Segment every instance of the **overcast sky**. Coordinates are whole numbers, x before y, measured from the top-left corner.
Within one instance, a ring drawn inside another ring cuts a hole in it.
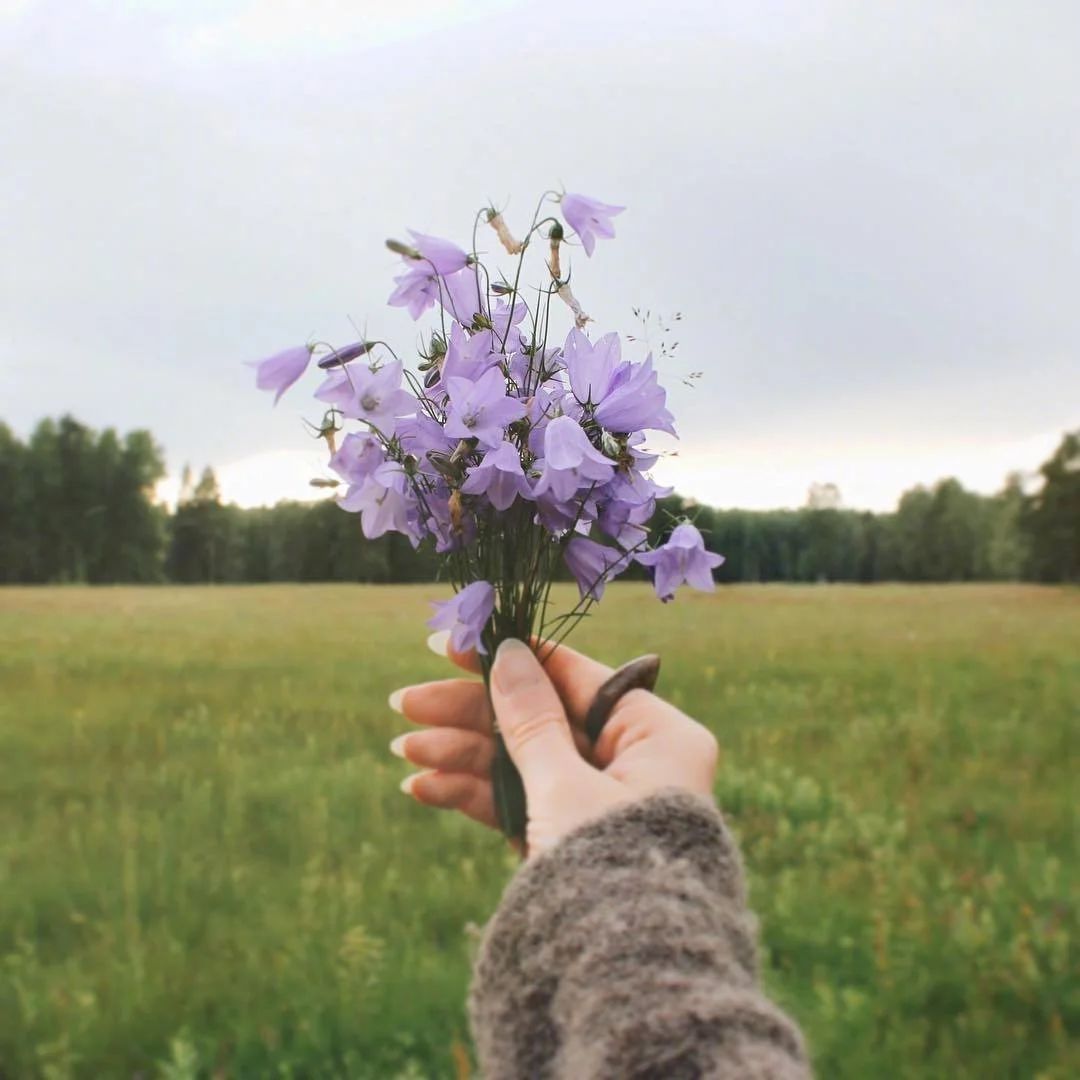
[[[409,226],[467,241],[474,209],[493,199],[519,228],[542,190],[559,185],[629,207],[592,260],[573,254],[574,286],[597,328],[634,332],[632,305],[683,314],[677,357],[662,369],[683,440],[658,475],[714,505],[800,505],[811,482],[836,481],[848,505],[887,508],[905,487],[953,472],[976,489],[995,490],[1010,467],[1035,467],[1080,413],[1080,5],[1074,0],[628,2],[465,0],[0,0],[0,416],[24,436],[40,417],[68,411],[94,426],[149,427],[165,448],[170,471],[213,463],[228,496],[250,503],[298,493],[322,461],[300,422],[317,416],[310,377],[273,409],[242,362],[315,337],[340,343],[356,338],[350,322],[409,348],[418,336],[406,313],[384,307],[398,263],[381,243]]]

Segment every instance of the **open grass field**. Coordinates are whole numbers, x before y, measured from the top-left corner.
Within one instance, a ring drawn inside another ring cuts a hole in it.
[[[495,835],[406,801],[397,784],[408,768],[385,749],[402,724],[384,705],[391,688],[444,674],[445,663],[423,649],[430,588],[314,587],[0,590],[0,1077],[460,1077],[469,1051],[463,1007],[471,932],[491,912],[514,863]],[[717,794],[742,843],[763,935],[763,965],[770,990],[803,1024],[821,1077],[1055,1077],[1080,1076],[1077,881],[1077,738],[1080,725],[1080,592],[1022,587],[731,588],[661,606],[639,585],[614,586],[573,643],[613,663],[650,649],[664,654],[661,691],[713,728],[725,749]]]

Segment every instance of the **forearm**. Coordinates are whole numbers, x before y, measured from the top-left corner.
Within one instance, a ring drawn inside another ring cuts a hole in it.
[[[475,1037],[485,1076],[492,1080],[503,1077],[733,1077],[740,1076],[803,1077],[810,1074],[798,1029],[760,993],[756,979],[753,919],[746,910],[742,874],[736,848],[714,807],[693,796],[669,793],[626,806],[576,831],[518,873],[487,929],[477,962],[470,1004]]]

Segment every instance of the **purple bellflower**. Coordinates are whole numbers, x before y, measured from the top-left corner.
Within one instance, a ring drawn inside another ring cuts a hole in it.
[[[450,316],[464,327],[471,327],[477,314],[487,316],[485,292],[475,268],[467,267],[443,278],[441,292],[436,285],[436,297]]]
[[[353,484],[338,503],[344,510],[361,513],[361,529],[366,539],[376,539],[390,531],[399,532],[407,536],[415,548],[420,539],[415,526],[415,509],[405,474],[400,464],[388,460],[376,469],[372,475],[358,484]]]
[[[617,334],[607,334],[594,344],[579,330],[573,329],[569,333],[563,350],[572,393],[582,407],[591,407],[593,416],[608,430],[627,433],[651,429],[674,433],[672,414],[666,409],[666,391],[659,386],[650,355],[642,364],[621,361],[621,348]]]
[[[600,503],[597,522],[601,530],[625,548],[632,548],[641,544],[647,537],[647,525],[654,511],[656,498],[670,494],[672,489],[660,487],[642,473],[632,471],[628,473],[620,471],[610,485],[605,486]]]
[[[395,433],[404,452],[416,458],[422,471],[430,471],[428,464],[428,455],[433,452],[447,456],[456,447],[458,440],[447,436],[442,425],[421,411],[415,415],[399,420],[396,426]]]
[[[702,536],[698,529],[689,522],[683,522],[674,529],[666,543],[656,549],[638,554],[635,560],[654,569],[654,588],[659,598],[666,603],[672,599],[677,588],[684,583],[696,589],[711,592],[714,588],[712,570],[723,563],[724,557],[706,550]]]
[[[531,500],[532,494],[521,464],[520,452],[514,444],[504,440],[499,447],[486,453],[481,463],[470,470],[468,477],[461,488],[463,494],[486,495],[492,506],[499,512],[507,510],[518,496]]]
[[[373,434],[355,432],[346,435],[340,446],[329,460],[329,467],[351,485],[358,485],[370,477],[386,460],[382,445]]]
[[[275,391],[275,406],[282,394],[294,384],[305,372],[312,356],[312,347],[304,345],[284,350],[260,361],[248,362],[256,371],[256,387],[261,390]]]
[[[494,333],[499,341],[505,341],[509,335],[509,328],[522,322],[528,312],[528,308],[524,301],[516,301],[512,308],[505,300],[501,299],[496,302],[495,310],[490,314],[490,319]]]
[[[575,537],[569,541],[564,551],[564,559],[578,585],[581,598],[588,596],[597,601],[601,599],[607,582],[627,569],[630,560],[620,551],[583,537]]]
[[[458,246],[450,241],[410,230],[415,249],[419,252],[422,259],[429,263],[437,274],[443,276],[450,275],[464,268],[470,262],[470,257]],[[411,256],[402,256],[408,261]]]
[[[331,373],[315,393],[316,398],[340,409],[346,417],[366,422],[389,438],[394,433],[398,418],[416,412],[416,398],[402,387],[403,365],[396,360],[375,369],[363,366]]]
[[[572,329],[566,339],[563,354],[573,396],[584,406],[599,404],[608,394],[617,368],[621,362],[621,350],[617,333],[606,334],[594,344],[579,329]]]
[[[666,391],[659,385],[652,367],[652,358],[650,354],[642,364],[624,363],[617,368],[605,399],[595,409],[594,416],[607,430],[627,433],[649,429],[664,431],[674,435],[673,416],[666,407]]]
[[[404,273],[393,278],[397,286],[391,294],[387,302],[389,306],[405,307],[414,320],[418,319],[425,311],[432,307],[440,295],[438,278],[429,265],[424,264],[411,267]]]
[[[476,438],[481,446],[496,450],[503,443],[505,427],[525,415],[527,409],[525,403],[507,396],[505,378],[499,367],[492,367],[473,383],[467,379],[454,377],[448,380],[447,387],[450,403],[445,426],[446,434],[462,439]]]
[[[427,625],[434,630],[450,630],[450,646],[455,653],[463,653],[473,649],[482,654],[488,652],[481,641],[481,634],[494,609],[495,591],[492,585],[485,580],[473,582],[458,592],[451,600],[443,602],[432,602],[437,609],[436,614],[429,619]]]
[[[498,353],[491,331],[481,331],[470,336],[466,335],[459,324],[454,323],[451,329],[446,353],[441,363],[440,380],[435,386],[444,385],[451,377],[463,378],[474,381],[497,363],[503,354]]]
[[[538,497],[550,491],[557,501],[564,502],[572,498],[581,488],[610,480],[614,472],[614,464],[592,446],[579,424],[567,415],[550,420],[544,432],[544,450],[542,475],[533,492]]]
[[[608,239],[615,238],[615,231],[610,219],[622,212],[626,207],[609,205],[579,194],[565,193],[561,200],[561,208],[567,223],[579,237],[588,257],[592,256],[595,246],[596,237]]]

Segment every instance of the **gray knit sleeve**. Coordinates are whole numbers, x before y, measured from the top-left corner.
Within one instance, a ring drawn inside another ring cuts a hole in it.
[[[690,1080],[694,1078],[805,1078],[811,1075],[800,1033],[794,1023],[764,997],[757,983],[754,919],[747,909],[739,853],[716,808],[704,799],[672,790],[619,808],[569,834],[550,851],[525,864],[511,882],[481,939],[468,1006],[482,1073],[489,1080]]]

